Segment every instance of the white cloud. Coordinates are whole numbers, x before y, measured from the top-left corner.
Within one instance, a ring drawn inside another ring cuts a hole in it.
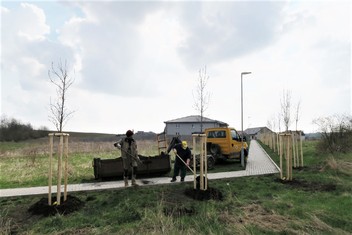
[[[351,112],[351,46],[351,2],[323,2],[318,4],[310,2],[138,2],[79,2],[64,3],[56,14],[67,17],[54,22],[55,11],[40,8],[35,3],[25,4],[9,9],[2,7],[2,98],[2,112],[30,122],[37,126],[52,126],[47,120],[49,99],[56,93],[48,80],[47,72],[52,61],[67,60],[70,72],[75,75],[76,80],[69,92],[68,108],[76,111],[66,126],[68,130],[118,133],[129,129],[162,132],[164,121],[197,113],[193,107],[194,100],[192,96],[199,69],[206,65],[210,78],[208,87],[212,95],[206,116],[226,122],[240,129],[240,72],[251,71],[244,79],[245,103],[244,126],[265,126],[268,120],[278,114],[283,89],[292,91],[293,103],[302,100],[302,119],[299,124],[302,129],[313,130],[311,123],[313,118],[330,114]],[[81,14],[69,14],[71,7]],[[50,30],[55,25],[55,34]]]

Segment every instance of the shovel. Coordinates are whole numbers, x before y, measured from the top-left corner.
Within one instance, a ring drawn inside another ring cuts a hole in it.
[[[125,150],[120,147],[119,149],[130,156],[140,164],[144,164],[144,162],[143,162],[137,157],[131,154]]]
[[[190,171],[194,174],[193,168],[192,170],[183,159],[176,153],[175,153],[178,158],[187,166]]]
[[[193,169],[190,168],[184,161],[177,153],[175,153],[178,158],[183,162],[194,175],[196,175],[193,170]],[[199,189],[200,189],[200,178],[199,174],[196,178],[196,188]],[[205,187],[208,188],[208,180],[204,175],[204,179],[203,179],[205,183]]]

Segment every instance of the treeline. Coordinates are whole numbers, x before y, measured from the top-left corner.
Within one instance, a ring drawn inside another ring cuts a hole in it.
[[[13,118],[10,119],[5,117],[1,117],[0,132],[0,141],[14,141],[16,142],[31,139],[41,138],[42,137],[47,136],[48,132],[49,132],[47,128],[45,127],[40,128],[40,130],[36,130],[28,123],[29,124],[24,124],[17,120]]]

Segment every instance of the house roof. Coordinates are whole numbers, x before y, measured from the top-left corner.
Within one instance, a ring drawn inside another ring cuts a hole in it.
[[[256,135],[259,131],[260,133],[261,128],[262,129],[266,127],[257,127],[253,128],[249,128],[244,131],[247,135]]]
[[[188,116],[171,120],[163,122],[166,124],[169,123],[199,123],[201,120],[201,116],[199,115],[190,115],[192,116]],[[228,125],[227,123],[220,121],[211,119],[203,116],[203,123],[219,123],[223,125]]]

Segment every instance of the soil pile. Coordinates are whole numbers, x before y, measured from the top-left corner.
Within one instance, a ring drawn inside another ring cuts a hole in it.
[[[28,210],[32,215],[36,215],[49,216],[57,214],[66,215],[79,210],[80,209],[84,206],[84,202],[83,202],[79,199],[77,197],[71,196],[68,195],[66,201],[63,200],[63,197],[61,197],[61,201],[60,205],[48,205],[48,198],[41,198],[38,202],[31,206]],[[51,200],[54,202],[56,201],[56,197],[55,197]]]
[[[186,188],[184,194],[185,192],[185,195],[196,200],[204,201],[205,200],[213,200],[222,201],[223,199],[223,197],[222,192],[214,188],[208,188],[207,190],[203,190],[191,188]]]

